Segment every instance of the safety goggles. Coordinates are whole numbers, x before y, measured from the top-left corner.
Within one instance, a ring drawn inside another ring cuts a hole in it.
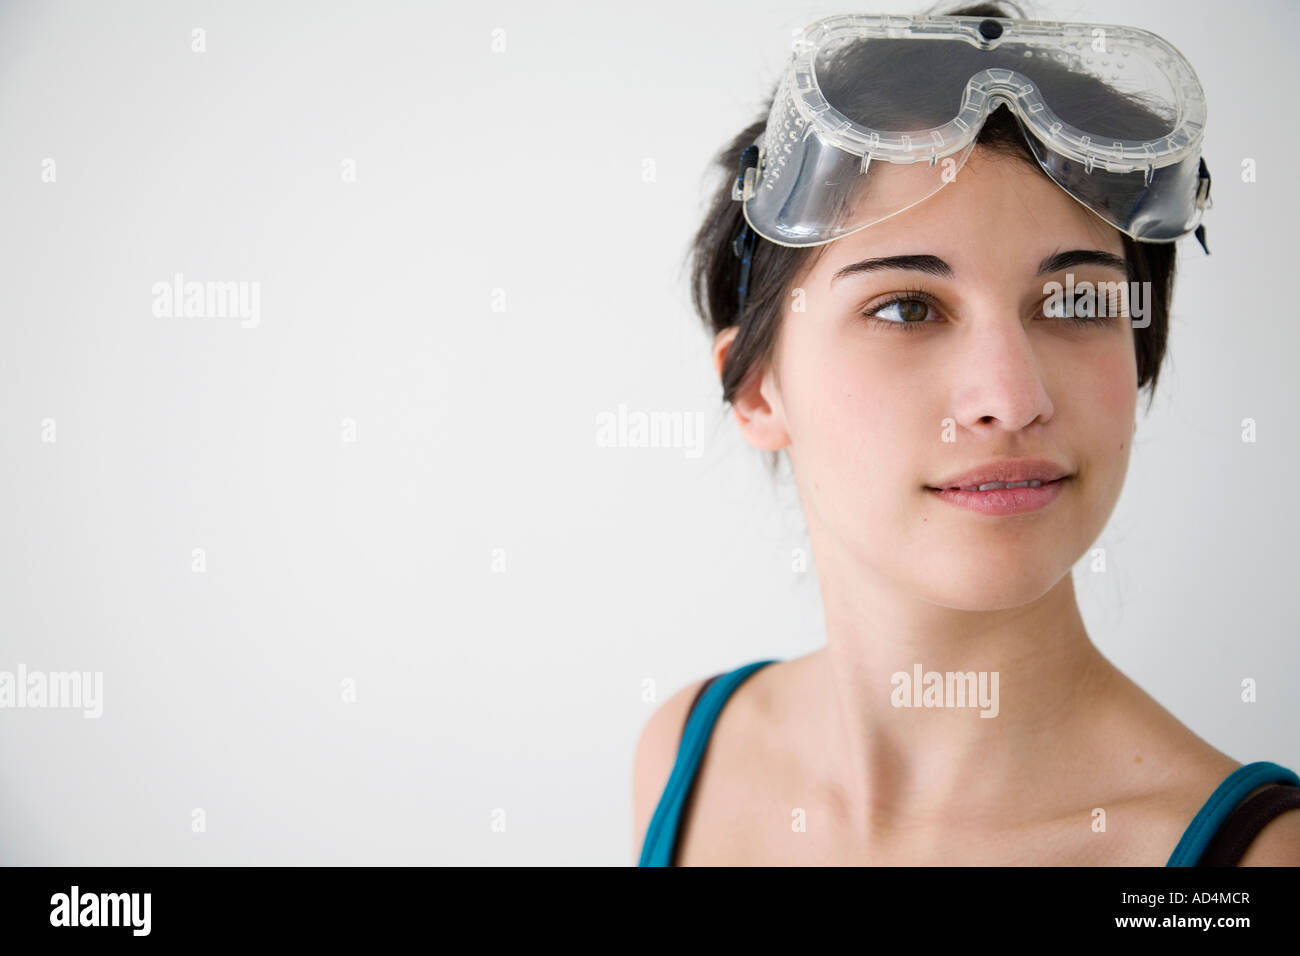
[[[974,148],[984,120],[1003,102],[1012,111],[1045,174],[1108,223],[1139,242],[1168,242],[1194,231],[1206,251],[1201,215],[1209,202],[1210,174],[1200,154],[1207,108],[1194,68],[1171,44],[1151,32],[1123,26],[972,17],[840,15],[816,21],[795,38],[793,56],[777,88],[764,133],[743,154],[731,197],[741,202],[747,226],[767,240],[787,247],[815,246],[849,235],[922,202],[954,179]],[[744,230],[734,246],[747,268],[754,238]]]

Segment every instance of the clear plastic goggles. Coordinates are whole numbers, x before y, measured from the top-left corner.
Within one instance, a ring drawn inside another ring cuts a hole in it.
[[[1196,229],[1209,199],[1209,175],[1200,154],[1206,115],[1204,94],[1192,66],[1173,46],[1151,32],[1123,26],[971,17],[841,15],[814,22],[795,40],[792,60],[778,86],[764,132],[747,153],[732,193],[753,230],[771,242],[794,247],[819,245],[853,233],[918,204],[953,180],[973,149],[984,120],[1003,103],[1014,113],[1042,169],[1067,193],[1134,240],[1167,243]]]

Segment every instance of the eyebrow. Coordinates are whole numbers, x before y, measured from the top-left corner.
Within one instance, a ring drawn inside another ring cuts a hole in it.
[[[846,276],[862,274],[885,270],[903,270],[919,272],[942,278],[953,278],[955,274],[951,266],[937,256],[922,254],[894,256],[862,260],[839,269],[830,279],[830,285]],[[1049,255],[1040,262],[1036,275],[1042,276],[1086,265],[1116,269],[1128,274],[1128,262],[1122,257],[1098,250],[1076,249]]]

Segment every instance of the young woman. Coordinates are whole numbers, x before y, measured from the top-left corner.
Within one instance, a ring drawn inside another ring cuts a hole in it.
[[[891,32],[877,17],[831,18],[808,30],[763,119],[743,131],[719,158],[728,175],[694,244],[695,303],[715,335],[714,362],[741,433],[754,447],[788,455],[816,559],[827,630],[825,648],[789,661],[756,661],[681,689],[651,716],[636,750],[634,815],[640,864],[1097,865],[1300,865],[1300,776],[1272,762],[1242,765],[1195,735],[1117,669],[1093,645],[1081,619],[1070,570],[1103,530],[1125,482],[1140,387],[1154,389],[1165,347],[1176,238],[1197,229],[1210,179],[1198,152],[1205,105],[1193,71],[1164,41],[1143,32],[1030,23],[999,5],[982,4]],[[1146,72],[1146,96],[1121,95],[1119,88]],[[1054,292],[1110,289],[1107,297]]]

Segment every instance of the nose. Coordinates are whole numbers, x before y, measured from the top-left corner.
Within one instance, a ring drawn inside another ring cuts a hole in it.
[[[1018,431],[1036,423],[1044,423],[1052,418],[1054,408],[1044,380],[1043,369],[1025,321],[1016,321],[1014,310],[1003,309],[998,314],[973,318],[954,360],[953,417],[960,426],[976,431]]]

